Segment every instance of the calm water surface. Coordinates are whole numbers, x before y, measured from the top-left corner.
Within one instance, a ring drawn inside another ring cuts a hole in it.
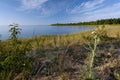
[[[94,27],[82,26],[44,26],[40,25],[42,26],[38,25],[40,26],[36,25],[32,25],[34,26],[31,25],[29,26],[21,26],[19,27],[23,30],[21,30],[21,35],[20,33],[19,38],[23,38],[32,37],[40,35],[51,35],[66,34],[78,32],[82,32],[94,29]],[[0,26],[0,31],[1,37],[0,38],[1,40],[5,40],[9,38],[10,34],[9,31],[10,27],[8,26]]]

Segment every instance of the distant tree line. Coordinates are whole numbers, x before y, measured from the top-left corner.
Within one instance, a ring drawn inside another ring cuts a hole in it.
[[[64,26],[77,25],[97,25],[110,24],[120,24],[120,18],[112,18],[110,19],[103,19],[95,21],[84,22],[72,23],[60,24],[62,23],[51,24],[54,26],[59,26],[64,25]]]

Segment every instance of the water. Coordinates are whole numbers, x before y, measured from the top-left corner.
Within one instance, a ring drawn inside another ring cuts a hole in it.
[[[29,26],[21,26],[19,27],[23,30],[21,30],[21,35],[20,33],[19,38],[23,38],[32,37],[40,35],[53,35],[64,34],[68,34],[78,32],[82,32],[87,31],[93,29],[94,29],[94,27],[82,26],[49,26],[35,25],[31,25]],[[4,40],[8,39],[10,35],[9,31],[10,27],[8,26],[0,26],[0,33],[1,35],[0,40]]]

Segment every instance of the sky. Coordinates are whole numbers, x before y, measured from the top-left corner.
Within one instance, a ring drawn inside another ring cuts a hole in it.
[[[21,25],[46,25],[56,23],[70,23],[88,21],[92,21],[100,19],[113,18],[120,18],[120,0],[1,0],[0,3],[0,25],[7,25],[13,23],[17,23]]]

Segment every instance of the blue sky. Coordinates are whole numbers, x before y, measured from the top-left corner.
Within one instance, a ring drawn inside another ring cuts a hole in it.
[[[90,21],[107,18],[120,18],[120,0],[1,0],[0,3],[0,25],[7,25],[13,23],[17,23],[21,25],[40,25],[44,24],[61,23],[80,22],[83,21]]]

